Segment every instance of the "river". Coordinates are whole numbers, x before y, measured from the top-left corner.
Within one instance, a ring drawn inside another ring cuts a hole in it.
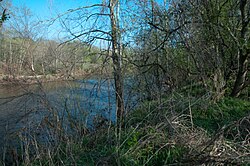
[[[113,81],[108,79],[88,79],[86,80],[67,81],[53,82],[49,82],[41,84],[25,85],[0,85],[0,152],[4,152],[7,147],[17,144],[14,140],[15,138],[20,137],[20,133],[25,130],[33,130],[38,125],[42,123],[42,121],[51,115],[56,113],[57,117],[61,120],[66,117],[69,118],[73,118],[75,121],[80,122],[85,125],[90,129],[94,128],[93,118],[97,115],[103,117],[104,119],[108,119],[114,122],[116,121],[115,106],[115,95]],[[126,110],[130,110],[137,105],[136,96],[131,94],[131,81],[127,81],[125,91],[125,96]]]

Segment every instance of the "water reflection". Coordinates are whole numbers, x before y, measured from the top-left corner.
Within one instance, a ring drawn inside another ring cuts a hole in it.
[[[114,85],[113,81],[108,79],[104,80],[100,79],[89,79],[87,80],[68,81],[54,82],[50,82],[41,84],[27,85],[2,85],[0,88],[0,148],[8,143],[7,138],[11,138],[17,131],[27,126],[31,128],[41,122],[46,118],[55,113],[58,115],[59,120],[64,121],[70,117],[76,121],[84,124],[90,128],[93,127],[93,117],[99,115],[114,122],[116,121],[115,110],[115,98]],[[136,100],[135,95],[131,95],[131,81],[127,81],[125,88],[126,108],[130,108],[136,105]]]

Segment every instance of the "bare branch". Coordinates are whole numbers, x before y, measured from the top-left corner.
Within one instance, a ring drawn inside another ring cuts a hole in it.
[[[112,35],[108,32],[102,31],[103,30],[94,29],[96,30],[91,30],[80,34],[78,35],[74,35],[71,31],[71,35],[74,36],[73,38],[66,41],[58,45],[60,46],[57,47],[60,47],[62,45],[72,41],[81,37],[85,35],[88,35],[92,33],[100,33],[110,36]]]
[[[49,24],[52,24],[58,19],[64,16],[69,14],[83,9],[87,9],[95,7],[108,7],[104,4],[94,4],[94,5],[79,7],[80,8],[70,9],[68,10],[64,13],[57,15],[58,16],[50,20],[46,20],[52,23]],[[102,14],[100,15],[104,15],[106,14]]]
[[[87,19],[84,21],[88,21],[91,17],[96,16],[110,16],[110,14],[105,14],[99,13],[95,13],[90,15],[86,18]]]

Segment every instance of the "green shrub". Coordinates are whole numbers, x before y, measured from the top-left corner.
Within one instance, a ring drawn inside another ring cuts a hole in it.
[[[207,108],[203,110],[199,107],[192,110],[194,121],[195,124],[211,132],[215,132],[218,128],[237,120],[249,114],[250,112],[250,102],[248,101],[243,100],[234,98],[225,98],[216,103],[211,103],[207,104]]]

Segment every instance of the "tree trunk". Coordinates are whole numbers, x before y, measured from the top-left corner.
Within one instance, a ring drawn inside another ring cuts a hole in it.
[[[250,54],[250,50],[248,47],[247,49],[247,44],[240,43],[243,41],[248,42],[250,41],[246,41],[247,39],[247,35],[249,22],[249,18],[247,16],[247,11],[245,10],[248,10],[247,0],[241,0],[240,3],[241,21],[241,32],[239,42],[240,42],[239,49],[239,63],[237,75],[231,95],[233,97],[237,97],[239,96],[241,91],[246,87],[247,76],[248,70],[248,59]]]
[[[214,89],[215,93],[213,97],[213,100],[216,101],[217,101],[223,97],[225,93],[225,84],[226,84],[225,82],[224,75],[223,71],[219,68],[215,71],[213,81],[214,85]]]
[[[239,96],[241,91],[244,89],[247,78],[248,68],[248,59],[249,53],[245,55],[243,55],[243,50],[240,50],[239,53],[240,54],[239,57],[239,66],[236,79],[234,85],[231,95],[233,97],[237,97]]]
[[[117,19],[115,13],[115,7],[117,6],[118,0],[110,0],[110,4],[109,8],[110,12],[111,26],[112,40],[111,38],[112,46],[112,55],[114,78],[115,83],[116,101],[116,111],[117,121],[117,125],[120,125],[122,122],[124,118],[124,106],[123,87],[123,81],[121,65],[121,60],[119,48],[119,42],[118,44],[119,36],[119,28],[117,24]]]

